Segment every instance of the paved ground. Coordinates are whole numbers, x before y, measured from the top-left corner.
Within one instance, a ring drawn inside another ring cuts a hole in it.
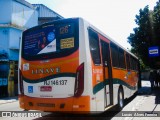
[[[116,115],[116,116],[111,119],[114,120],[154,120],[160,120],[160,117],[145,117],[148,115],[155,116],[157,115],[154,113],[158,113],[158,116],[160,116],[160,88],[154,88],[152,91],[150,87],[150,82],[148,81],[142,81],[142,86],[143,86],[140,90],[139,88],[138,94],[134,99],[123,108],[121,112]],[[125,117],[118,117],[122,115],[127,114],[127,116]],[[128,116],[130,115],[130,112],[132,116]]]
[[[10,103],[18,101],[18,97],[16,95],[15,97],[11,97],[3,98],[0,99],[0,105],[3,104]]]

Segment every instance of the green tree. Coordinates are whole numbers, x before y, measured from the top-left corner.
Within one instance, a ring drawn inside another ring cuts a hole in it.
[[[128,36],[128,41],[132,47],[131,50],[131,52],[137,55],[143,62],[146,66],[154,67],[156,65],[153,65],[153,61],[149,59],[148,54],[148,49],[149,47],[154,45],[155,42],[152,41],[156,41],[154,29],[154,24],[153,11],[151,11],[149,10],[149,6],[145,6],[147,7],[144,7],[144,9],[140,9],[139,11],[139,15],[136,15],[136,17],[135,21],[137,25],[137,27],[133,29],[133,32],[135,33],[131,33],[129,37]]]
[[[156,3],[156,6],[154,8],[153,15],[154,27],[155,37],[155,41],[154,39],[153,44],[160,45],[160,0]]]

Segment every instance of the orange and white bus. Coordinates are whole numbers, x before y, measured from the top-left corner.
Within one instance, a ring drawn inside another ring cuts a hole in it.
[[[68,19],[64,19],[48,23],[34,27],[23,32],[19,60],[19,101],[21,109],[30,110],[52,111],[65,112],[96,112],[102,112],[115,105],[118,104],[121,109],[124,105],[124,99],[128,98],[136,92],[138,87],[138,58],[126,50],[114,41],[92,25],[81,18],[72,18]]]

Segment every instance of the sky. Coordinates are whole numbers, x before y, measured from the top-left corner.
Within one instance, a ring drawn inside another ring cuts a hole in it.
[[[142,9],[147,5],[149,5],[149,9],[152,10],[158,0],[25,0],[28,2],[32,4],[43,4],[59,14],[60,15],[66,18],[77,17],[81,17],[83,18],[106,34],[125,48],[127,49],[129,48],[130,49],[131,47],[127,41],[127,37],[131,34],[129,33],[133,33],[133,28],[137,27],[136,26],[135,19],[135,15],[139,15],[139,11],[142,7]]]

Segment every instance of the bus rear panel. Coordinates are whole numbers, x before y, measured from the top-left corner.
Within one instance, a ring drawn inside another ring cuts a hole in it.
[[[55,111],[65,111],[63,112],[72,111],[90,111],[90,105],[89,103],[90,97],[86,95],[82,95],[84,91],[84,62],[82,63],[79,62],[79,19],[69,19],[67,20],[62,20],[49,23],[26,30],[23,34],[22,38],[21,53],[20,57],[19,74],[19,95],[20,107],[27,110]]]

